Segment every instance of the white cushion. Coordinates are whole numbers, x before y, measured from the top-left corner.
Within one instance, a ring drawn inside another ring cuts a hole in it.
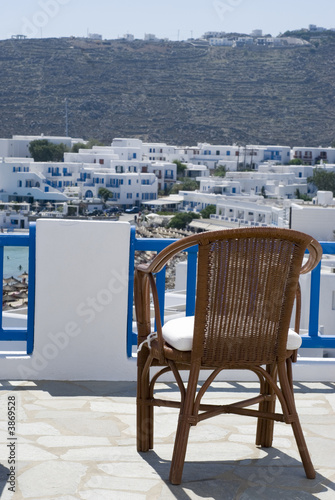
[[[166,322],[162,328],[162,333],[164,340],[174,348],[181,351],[190,351],[192,348],[193,340],[194,320],[194,316],[188,316],[179,318]]]
[[[185,317],[179,318],[166,322],[162,328],[162,333],[164,340],[174,348],[181,351],[190,351],[192,348],[194,324],[194,316]],[[299,334],[290,328],[288,334],[287,347],[288,350],[296,350],[301,346],[302,340]]]
[[[287,350],[294,350],[298,349],[301,345],[302,343],[302,339],[300,335],[293,330],[291,329],[289,329],[287,343],[287,347],[286,345]]]

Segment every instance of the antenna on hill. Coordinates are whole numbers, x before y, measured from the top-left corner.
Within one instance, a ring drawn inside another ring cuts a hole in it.
[[[65,129],[66,137],[68,137],[68,101],[66,97],[65,99]]]

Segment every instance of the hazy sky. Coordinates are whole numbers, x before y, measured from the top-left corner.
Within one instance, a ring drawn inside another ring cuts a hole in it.
[[[116,38],[127,33],[134,34],[136,38],[143,38],[145,33],[152,33],[159,37],[166,37],[174,40],[200,36],[207,31],[217,31],[249,33],[254,29],[262,29],[264,34],[269,33],[275,36],[284,31],[303,28],[311,24],[328,28],[335,28],[335,0],[164,0],[11,0],[2,2],[2,21],[0,29],[0,39],[9,38],[13,35],[22,34],[33,37],[87,36],[87,32],[101,34],[106,39]]]

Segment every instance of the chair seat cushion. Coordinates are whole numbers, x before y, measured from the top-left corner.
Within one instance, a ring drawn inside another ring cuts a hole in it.
[[[165,341],[174,348],[180,351],[190,351],[192,348],[194,324],[194,316],[188,316],[175,319],[166,322],[162,328],[162,334]],[[299,334],[298,334],[293,330],[289,328],[287,343],[287,350],[296,350],[301,346],[302,340]]]

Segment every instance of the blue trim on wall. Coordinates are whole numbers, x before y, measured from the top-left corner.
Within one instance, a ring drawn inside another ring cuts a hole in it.
[[[0,341],[27,341],[27,354],[31,354],[33,352],[34,340],[34,322],[35,300],[35,282],[36,268],[35,264],[36,256],[36,224],[31,222],[29,229],[29,234],[0,234],[0,291],[2,297],[3,289],[3,255],[5,246],[14,246],[28,247],[29,251],[28,264],[28,307],[27,328],[8,328],[4,329],[2,326],[2,309],[1,311],[0,334]]]

